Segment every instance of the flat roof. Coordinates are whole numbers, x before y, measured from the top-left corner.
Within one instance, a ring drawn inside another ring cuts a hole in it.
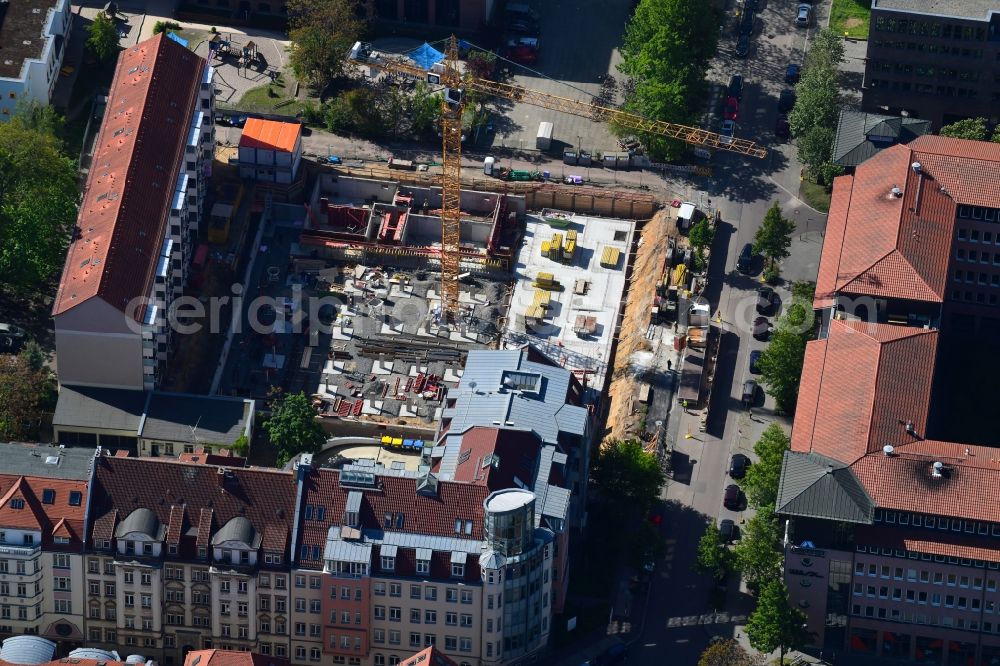
[[[96,453],[96,448],[79,447],[75,448],[68,448],[55,445],[16,443],[0,443],[0,457],[3,461],[3,473],[13,475],[78,480],[89,480],[91,465]]]
[[[0,59],[0,77],[9,78],[19,78],[25,60],[41,58],[48,37],[43,34],[49,11],[59,4],[59,0],[17,0],[13,2],[0,2],[0,42],[3,46],[2,59]]]
[[[954,0],[874,0],[873,9],[893,10],[980,20],[988,20],[991,13],[1000,12],[1000,8],[995,0],[962,0],[958,3]]]
[[[625,287],[625,268],[636,224],[629,220],[588,217],[572,213],[570,224],[564,228],[551,226],[535,215],[527,215],[524,242],[517,257],[515,271],[518,277],[512,297],[505,340],[511,346],[528,343],[533,345],[567,370],[589,371],[588,384],[598,390],[603,387],[615,329]],[[542,326],[533,328],[526,325],[525,314],[534,304],[536,279],[540,273],[550,273],[562,289],[549,292],[549,302]],[[551,241],[554,233],[561,234],[564,245],[567,231],[577,231],[576,249],[572,261],[564,263],[542,256],[542,243]],[[580,337],[573,331],[578,314],[596,318],[596,325],[593,334]],[[609,247],[617,249],[622,256],[614,267],[601,266],[602,251]],[[577,281],[587,282],[585,293],[575,293]]]

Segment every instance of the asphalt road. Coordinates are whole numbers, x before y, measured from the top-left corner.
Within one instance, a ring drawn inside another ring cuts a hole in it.
[[[772,400],[759,398],[752,417],[741,405],[743,381],[749,377],[748,360],[750,350],[763,348],[767,343],[753,339],[749,326],[753,319],[758,276],[746,277],[735,272],[736,257],[745,243],[751,242],[769,205],[776,200],[797,225],[791,256],[781,265],[783,277],[789,282],[815,278],[826,217],[797,198],[801,166],[796,159],[793,145],[776,141],[773,131],[785,66],[790,62],[801,63],[806,41],[814,32],[793,27],[793,0],[769,0],[759,15],[748,60],[738,60],[733,53],[735,38],[728,30],[712,69],[712,80],[725,87],[731,73],[743,73],[745,85],[737,136],[752,138],[770,149],[769,158],[757,161],[721,153],[714,158],[715,176],[691,199],[720,209],[722,223],[716,233],[712,256],[725,256],[725,262],[714,261],[708,296],[722,320],[722,334],[706,433],[698,432],[700,417],[675,408],[667,426],[667,438],[675,443],[674,478],[666,487],[668,556],[656,573],[643,630],[632,649],[629,663],[650,666],[666,663],[693,664],[712,636],[744,638],[741,630],[753,601],[731,580],[724,610],[715,613],[708,604],[713,581],[690,571],[696,556],[697,542],[707,523],[731,517],[738,525],[749,516],[722,508],[723,489],[733,481],[726,476],[730,455],[738,451],[751,455],[753,444],[767,425],[774,420]],[[819,25],[824,25],[827,6],[819,6]],[[778,289],[783,302],[789,299],[788,289]]]

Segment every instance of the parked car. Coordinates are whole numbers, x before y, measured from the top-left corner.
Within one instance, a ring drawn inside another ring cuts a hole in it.
[[[729,476],[735,479],[741,479],[745,476],[747,467],[749,466],[750,462],[749,458],[744,454],[736,453],[731,456],[729,471]]]
[[[751,243],[744,244],[744,246],[737,260],[736,269],[743,274],[749,274],[752,264],[754,256],[753,247]]]
[[[755,17],[755,10],[752,8],[744,7],[744,12],[741,21],[739,31],[739,35],[751,35],[754,29]]]
[[[787,65],[784,79],[787,84],[794,85],[800,80],[800,65],[792,63]]]
[[[755,380],[749,379],[744,382],[742,393],[742,401],[746,408],[748,409],[753,406],[757,396],[758,386]]]
[[[18,326],[7,323],[0,323],[0,353],[18,353],[26,341],[26,332]]]
[[[739,58],[744,59],[748,57],[749,51],[749,40],[750,38],[748,34],[741,34],[736,42],[735,55]]]
[[[722,136],[721,143],[728,144],[732,143],[735,132],[735,121],[727,119],[723,121],[720,133]]]
[[[723,503],[724,507],[731,510],[739,510],[741,504],[742,492],[738,485],[734,484],[730,484],[725,489]]]
[[[776,301],[776,294],[772,288],[766,286],[762,286],[757,289],[757,298],[756,311],[760,314],[770,314],[771,311]]]
[[[734,97],[729,97],[725,103],[724,112],[724,118],[733,121],[737,120],[739,109],[739,101]]]
[[[724,543],[728,543],[732,541],[736,538],[736,526],[733,520],[729,519],[723,519],[719,525],[719,533]]]
[[[777,116],[775,124],[775,134],[777,138],[785,140],[789,138],[790,134],[790,127],[787,115],[781,114]]]
[[[743,87],[743,76],[739,74],[735,74],[731,76],[727,89],[728,96],[735,98],[739,101],[742,101]]]
[[[810,26],[812,9],[811,5],[805,3],[801,3],[797,7],[795,22],[797,27],[806,27]]]
[[[748,369],[751,374],[760,374],[759,360],[762,357],[763,351],[759,350],[754,350],[750,352],[749,358]]]
[[[779,96],[778,107],[778,111],[783,114],[791,111],[795,104],[796,100],[795,92],[791,89],[783,89]]]
[[[752,329],[752,333],[754,338],[759,340],[763,340],[767,339],[771,326],[767,318],[763,316],[759,316],[754,321]]]

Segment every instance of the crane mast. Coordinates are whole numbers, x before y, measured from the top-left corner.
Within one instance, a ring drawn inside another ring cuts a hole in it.
[[[441,316],[443,321],[453,322],[457,319],[459,304],[460,245],[461,155],[463,96],[461,76],[457,68],[458,54],[457,39],[452,35],[447,48],[444,72],[440,76],[445,88],[442,98],[442,116],[441,120],[443,151],[443,160],[441,222],[442,232],[441,269],[442,274],[441,293],[442,305]]]

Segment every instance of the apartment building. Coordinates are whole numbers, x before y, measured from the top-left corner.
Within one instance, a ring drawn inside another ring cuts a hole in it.
[[[962,118],[985,117],[995,122],[1000,94],[1000,76],[997,72],[1000,59],[1000,6],[989,0],[963,0],[959,2],[941,2],[934,0],[873,0],[863,88],[863,107],[865,111],[886,112],[892,115],[904,114],[930,120],[936,129]]]
[[[547,527],[539,527],[535,513],[541,511],[536,493],[515,487],[491,491],[487,484],[440,480],[428,466],[417,472],[391,470],[361,461],[338,470],[313,468],[301,477],[301,539],[294,569],[292,659],[296,664],[325,661],[353,666],[392,666],[430,646],[462,666],[511,663],[545,646],[550,628],[555,536]],[[307,456],[298,462],[300,471],[312,463]]]
[[[295,478],[289,473],[275,470],[220,467],[162,459],[148,459],[103,455],[97,459],[87,528],[88,541],[85,554],[87,579],[86,612],[87,642],[98,647],[135,649],[167,665],[183,663],[185,653],[198,649],[253,650],[267,656],[288,657],[288,620],[289,572],[295,505]]]
[[[1000,524],[988,490],[998,483],[996,428],[988,409],[975,408],[975,416],[956,413],[954,395],[969,403],[980,393],[991,395],[989,365],[974,366],[953,361],[965,348],[988,349],[995,341],[997,296],[991,276],[994,252],[998,205],[992,184],[1000,181],[1000,147],[980,143],[923,135],[908,145],[890,147],[861,164],[854,175],[836,179],[814,303],[822,315],[818,338],[807,345],[790,451],[785,455],[776,509],[787,521],[785,576],[792,600],[805,612],[818,646],[827,650],[939,664],[988,664],[1000,659],[1000,600],[996,595],[1000,572]],[[971,247],[976,270],[987,277],[966,282]]]
[[[231,651],[216,649],[209,650],[197,650],[187,653],[183,666],[288,666],[288,661],[273,656],[241,651]]]
[[[0,43],[5,47],[0,63],[0,121],[7,121],[14,113],[17,102],[23,99],[47,106],[59,76],[72,23],[70,0],[20,0],[16,2],[0,2]]]
[[[121,52],[102,123],[96,140],[92,167],[85,185],[78,219],[53,308],[60,384],[148,391],[156,387],[169,357],[171,338],[168,316],[171,302],[184,288],[194,238],[200,225],[201,209],[214,142],[214,107],[213,68],[202,58],[161,34]]]
[[[95,450],[0,443],[0,551],[0,638],[13,635],[33,634],[56,641],[62,651],[79,645],[83,639],[84,584],[82,553],[84,546],[84,525]]]

